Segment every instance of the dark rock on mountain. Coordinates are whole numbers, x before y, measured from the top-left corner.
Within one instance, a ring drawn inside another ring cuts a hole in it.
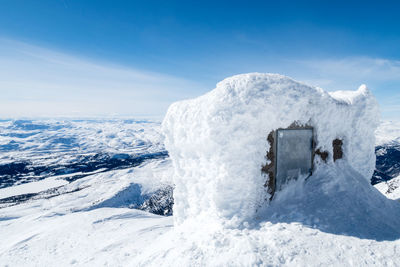
[[[374,185],[381,182],[388,181],[400,175],[400,143],[390,143],[388,144],[382,145],[375,147],[376,157],[376,168],[373,175],[371,179],[371,184]]]

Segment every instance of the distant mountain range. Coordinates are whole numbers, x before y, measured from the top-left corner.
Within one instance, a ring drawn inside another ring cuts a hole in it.
[[[391,143],[377,146],[375,149],[376,155],[376,168],[373,175],[371,179],[371,184],[374,185],[383,182],[388,181],[400,175],[400,144],[396,142]]]
[[[168,158],[168,154],[164,147],[159,123],[140,121],[29,121],[17,121],[5,120],[0,122],[0,189],[47,179],[51,177],[57,177],[69,183],[90,175],[117,170],[134,168],[150,161],[160,161]],[[376,168],[371,181],[372,186],[400,176],[400,143],[398,137],[394,138],[400,131],[395,129],[386,130],[387,124],[383,124],[386,128],[378,130],[377,137],[380,141],[375,148],[376,156]],[[127,201],[125,206],[147,210],[160,215],[172,215],[172,186],[165,186],[142,198],[142,202],[132,205]],[[47,188],[42,191],[33,193],[29,192],[19,195],[2,197],[0,193],[0,203],[4,206],[11,205],[40,197],[48,197],[60,194],[58,189]],[[392,183],[391,190],[395,190],[398,183]],[[392,134],[388,139],[387,132]]]

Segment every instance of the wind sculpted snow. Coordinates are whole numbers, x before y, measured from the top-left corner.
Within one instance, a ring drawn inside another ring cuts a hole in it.
[[[175,222],[179,224],[190,218],[214,218],[234,227],[253,220],[262,206],[268,206],[268,200],[271,196],[264,185],[270,179],[261,171],[261,167],[267,163],[266,155],[270,148],[267,139],[269,133],[280,128],[286,128],[294,123],[313,126],[316,148],[322,151],[332,151],[332,141],[338,138],[343,139],[344,161],[348,162],[348,167],[361,175],[369,185],[374,170],[375,160],[374,148],[375,140],[374,132],[379,122],[379,116],[377,102],[365,85],[353,92],[342,92],[328,93],[319,88],[312,87],[278,74],[249,73],[230,77],[218,83],[216,88],[208,93],[195,99],[178,102],[171,105],[163,122],[163,130],[166,136],[165,145],[174,164],[175,204],[174,208]],[[323,168],[334,168],[335,164],[331,154]],[[316,158],[314,165],[324,164]],[[313,175],[310,179],[319,179]],[[335,179],[338,184],[340,179]]]
[[[0,209],[0,264],[11,266],[55,266],[246,266],[396,266],[400,260],[400,246],[399,203],[386,198],[371,186],[365,175],[372,172],[370,165],[360,172],[354,166],[362,167],[359,162],[369,162],[370,158],[350,163],[344,160],[338,160],[327,167],[318,163],[311,178],[294,180],[274,196],[273,201],[264,206],[259,206],[255,216],[238,225],[224,224],[209,213],[216,211],[208,208],[207,199],[216,198],[221,202],[233,200],[222,190],[207,191],[210,186],[240,187],[243,192],[247,188],[245,183],[236,183],[234,177],[226,184],[217,181],[225,172],[224,164],[215,169],[207,161],[191,159],[186,167],[202,167],[191,171],[203,174],[213,171],[213,183],[190,186],[181,181],[179,185],[187,188],[176,188],[172,179],[177,168],[169,157],[147,158],[138,165],[128,164],[121,168],[74,173],[82,176],[78,179],[63,180],[64,176],[51,174],[42,179],[38,179],[38,183],[51,179],[49,185],[60,178],[65,184],[36,198],[32,198],[20,204]],[[36,161],[34,147],[39,148],[42,138],[49,134],[56,138],[60,130],[64,138],[70,134],[74,136],[69,148],[80,153],[78,148],[96,153],[103,151],[124,160],[126,154],[156,153],[164,150],[159,124],[126,125],[121,122],[81,122],[73,123],[72,130],[60,125],[59,129],[45,130],[56,126],[44,126],[39,122],[15,122],[5,121],[0,123],[5,129],[0,139],[5,148],[11,151],[7,156],[11,163],[18,154],[17,145],[21,148],[21,158],[33,158],[33,163],[52,164],[40,155]],[[170,215],[172,211],[172,191],[188,201],[198,201],[199,215],[189,218],[180,224],[174,224],[174,216],[159,216],[154,214]],[[234,148],[224,152],[240,152],[257,148],[248,144],[236,143]],[[205,138],[190,131],[182,131],[172,137],[178,142],[180,137]],[[62,163],[68,156],[49,147],[48,154],[60,156]],[[197,153],[197,142],[187,142],[185,149],[192,149]],[[210,148],[210,158],[214,159],[223,152]],[[343,105],[354,98],[341,92]],[[229,108],[219,111],[223,118],[233,113]],[[241,169],[250,166],[241,161],[234,161]],[[30,130],[15,130],[19,124],[25,124]],[[240,119],[246,119],[246,109],[240,109]],[[10,190],[28,183],[1,189],[13,194]],[[264,159],[267,143],[266,139],[260,158]],[[353,95],[366,94],[366,90],[361,90]],[[70,154],[71,162],[79,158]],[[245,141],[252,136],[240,135]],[[367,143],[368,147],[373,151],[373,143]],[[229,123],[222,119],[215,124]],[[243,125],[236,124],[238,132]],[[243,193],[240,197],[246,198],[249,194]],[[125,127],[124,134],[117,134]],[[210,130],[212,134],[217,135],[217,131]],[[192,130],[202,124],[195,124]],[[220,140],[227,143],[231,140]],[[255,157],[248,158],[257,161]]]

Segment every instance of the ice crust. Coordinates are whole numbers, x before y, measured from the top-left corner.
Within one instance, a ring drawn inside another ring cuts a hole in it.
[[[218,83],[215,89],[204,95],[194,99],[178,102],[171,105],[163,122],[162,127],[165,137],[165,144],[174,165],[174,222],[177,226],[189,219],[200,220],[215,220],[234,227],[245,224],[255,219],[259,211],[268,204],[269,196],[264,185],[268,179],[261,171],[261,167],[267,163],[266,154],[270,148],[266,138],[272,130],[289,127],[294,122],[303,125],[310,125],[314,127],[316,149],[330,152],[326,164],[316,156],[314,163],[316,170],[322,166],[327,171],[334,169],[335,175],[340,176],[336,164],[344,161],[347,167],[364,178],[365,186],[369,186],[369,181],[373,173],[375,161],[374,147],[375,141],[374,132],[379,122],[379,111],[377,103],[370,91],[363,84],[357,91],[349,92],[340,91],[332,93],[295,81],[290,78],[276,74],[249,73],[230,77]],[[332,156],[332,141],[337,138],[343,140],[344,158],[334,162]],[[320,179],[314,175],[309,179]]]

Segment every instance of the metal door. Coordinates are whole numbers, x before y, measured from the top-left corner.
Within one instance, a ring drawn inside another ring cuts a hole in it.
[[[312,170],[312,160],[313,148],[312,144],[313,136],[313,128],[307,128],[305,129],[278,129],[276,135],[276,190],[280,190],[282,186],[292,179],[295,179],[301,175],[310,175]]]

